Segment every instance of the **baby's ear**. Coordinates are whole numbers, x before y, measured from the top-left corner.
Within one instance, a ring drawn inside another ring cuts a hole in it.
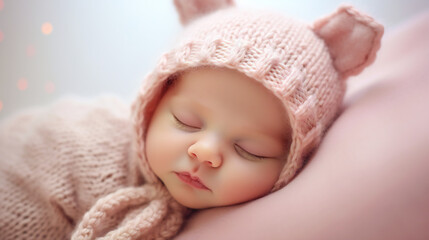
[[[222,8],[225,8],[234,5],[234,0],[174,0],[174,3],[179,14],[182,25],[186,25],[193,20],[201,16]]]
[[[374,19],[358,11],[350,6],[341,6],[336,12],[326,17],[316,21],[313,26],[315,33],[324,40],[327,45],[336,68],[342,78],[346,78],[349,76],[358,74],[375,60],[376,53],[380,47],[380,43],[384,30],[383,26],[373,20]]]

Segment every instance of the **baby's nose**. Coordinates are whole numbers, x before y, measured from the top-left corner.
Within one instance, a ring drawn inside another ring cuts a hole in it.
[[[219,168],[222,164],[223,158],[220,150],[219,145],[215,140],[200,140],[191,145],[188,149],[188,155],[193,159],[197,160],[214,168]]]

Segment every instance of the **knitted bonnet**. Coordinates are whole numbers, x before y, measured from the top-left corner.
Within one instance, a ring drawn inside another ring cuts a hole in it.
[[[144,140],[149,121],[162,95],[165,82],[176,74],[189,69],[202,66],[226,67],[239,71],[259,82],[281,100],[288,114],[293,134],[288,158],[278,180],[271,191],[275,191],[286,185],[303,165],[304,157],[318,145],[325,130],[331,123],[338,112],[345,92],[345,81],[347,77],[357,74],[374,61],[376,53],[380,46],[380,40],[383,33],[383,27],[368,16],[349,6],[342,6],[333,14],[317,21],[311,27],[305,24],[276,13],[257,10],[245,10],[234,7],[233,0],[174,0],[180,19],[185,28],[175,47],[163,55],[156,67],[146,78],[134,107],[136,130],[138,134],[137,144],[139,148],[141,169],[146,179],[152,182],[159,181],[150,168],[144,156]]]
[[[345,81],[349,76],[357,74],[374,61],[383,31],[383,27],[368,16],[361,13],[349,6],[342,6],[333,14],[317,21],[311,26],[286,17],[281,14],[256,10],[246,10],[235,7],[233,0],[174,0],[184,30],[171,50],[162,55],[154,70],[145,77],[143,85],[133,106],[133,120],[135,129],[134,150],[137,169],[144,178],[144,185],[120,190],[100,199],[84,217],[73,237],[75,239],[92,239],[102,231],[100,226],[118,212],[131,208],[135,210],[124,219],[119,228],[105,234],[105,239],[167,239],[175,235],[180,228],[187,210],[175,201],[151,169],[145,156],[145,137],[151,117],[164,93],[169,80],[173,81],[181,72],[195,68],[206,66],[230,68],[242,73],[259,82],[276,96],[282,102],[289,117],[292,130],[292,140],[288,157],[279,177],[271,191],[276,191],[291,181],[303,164],[304,159],[319,143],[324,132],[338,113],[345,91]]]

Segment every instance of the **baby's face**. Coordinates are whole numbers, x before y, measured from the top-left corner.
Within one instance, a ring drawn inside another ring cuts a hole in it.
[[[291,131],[287,115],[279,99],[257,82],[238,72],[228,69],[201,68],[183,74],[170,88],[159,103],[149,126],[146,141],[146,155],[152,169],[165,185],[174,198],[184,206],[195,209],[230,205],[254,199],[269,193],[279,176],[288,154]]]

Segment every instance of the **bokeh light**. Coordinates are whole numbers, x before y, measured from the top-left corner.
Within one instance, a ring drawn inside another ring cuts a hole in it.
[[[55,90],[55,86],[53,82],[47,82],[45,85],[45,91],[48,93],[53,93]]]
[[[3,10],[4,6],[4,1],[2,0],[0,0],[0,11]]]
[[[43,34],[47,35],[51,34],[52,30],[53,32],[53,27],[51,23],[47,22],[46,22],[42,24],[41,30]]]
[[[27,47],[26,54],[27,52],[27,56],[31,57],[35,55],[36,51],[35,47],[32,45],[28,45]]]
[[[3,107],[3,103],[0,99],[0,113],[2,111]]]
[[[2,42],[4,37],[4,35],[2,31],[0,29],[0,42]]]
[[[27,79],[23,78],[22,78],[18,80],[17,86],[20,91],[23,91],[27,89],[28,88],[28,84]]]

